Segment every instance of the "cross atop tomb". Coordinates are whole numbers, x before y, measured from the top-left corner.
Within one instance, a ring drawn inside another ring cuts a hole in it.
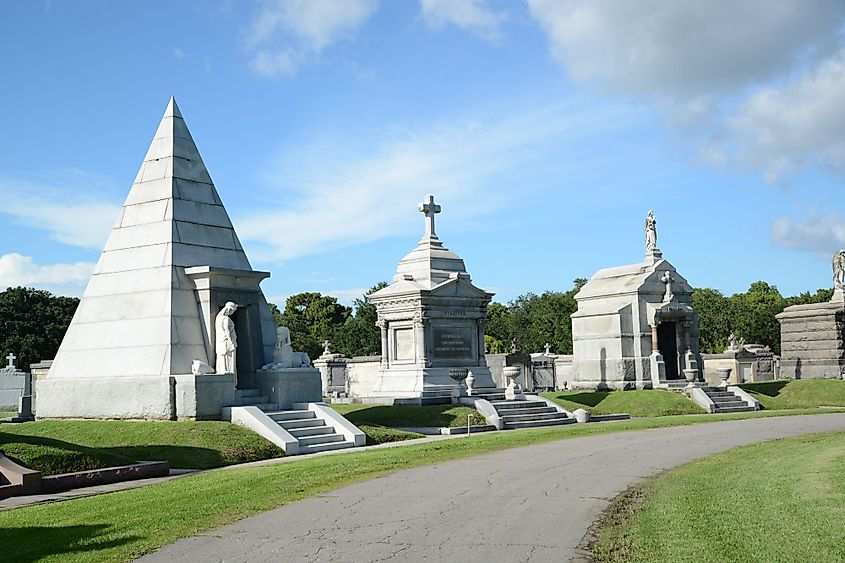
[[[660,281],[666,285],[666,288],[664,296],[664,302],[668,302],[674,300],[674,295],[672,287],[672,283],[676,280],[668,269],[661,278]]]
[[[441,206],[435,203],[433,195],[427,195],[424,201],[418,205],[418,210],[425,215],[425,237],[430,238],[436,238],[437,236],[435,230],[435,215],[441,212]]]
[[[544,347],[545,353],[547,355],[549,355],[551,352],[551,345],[547,342]]]
[[[8,365],[5,367],[10,370],[14,370],[15,368],[14,360],[18,358],[11,352],[5,357],[8,361]]]

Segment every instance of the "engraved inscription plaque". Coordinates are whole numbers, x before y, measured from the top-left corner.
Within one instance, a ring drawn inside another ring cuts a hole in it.
[[[474,325],[452,326],[441,326],[435,325],[433,328],[434,357],[442,359],[473,359],[473,343],[476,332]]]
[[[413,339],[413,335],[412,328],[401,328],[394,331],[394,358],[397,360],[414,360]]]

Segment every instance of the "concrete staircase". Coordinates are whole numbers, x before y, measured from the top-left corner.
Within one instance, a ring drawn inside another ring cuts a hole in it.
[[[295,455],[342,449],[365,445],[366,437],[364,433],[338,413],[323,403],[299,403],[286,410],[280,409],[278,404],[268,402],[268,398],[257,389],[238,389],[235,395],[235,405],[224,407],[221,414],[223,419],[248,427],[285,450],[286,455]]]
[[[296,439],[299,444],[298,453],[303,454],[342,449],[354,447],[354,443],[346,438],[344,434],[336,432],[330,421],[318,417],[314,411],[306,410],[287,410],[283,411],[266,412],[267,416],[274,421]]]
[[[505,389],[501,388],[494,389],[474,389],[472,396],[483,399],[489,402],[503,422],[503,429],[514,429],[553,426],[575,423],[576,421],[560,408],[551,405],[534,395],[526,395],[515,400],[505,400]]]
[[[756,406],[751,406],[742,398],[727,388],[713,387],[700,387],[712,402],[711,413],[720,413],[747,412],[757,410]]]

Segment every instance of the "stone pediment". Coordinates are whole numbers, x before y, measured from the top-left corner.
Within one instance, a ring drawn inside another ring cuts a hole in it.
[[[575,296],[576,300],[596,299],[631,294],[653,294],[662,295],[665,291],[665,284],[660,280],[667,270],[674,278],[672,284],[673,292],[678,295],[687,295],[692,293],[693,289],[670,262],[663,258],[655,262],[647,261],[636,264],[610,268],[601,269],[587,282]]]
[[[439,297],[451,297],[482,298],[492,299],[494,294],[489,293],[482,289],[477,287],[471,282],[468,274],[458,274],[433,288],[429,293],[430,296]]]

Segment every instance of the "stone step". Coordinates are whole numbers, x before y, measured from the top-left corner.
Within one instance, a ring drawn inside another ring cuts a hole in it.
[[[325,426],[323,419],[312,418],[307,419],[298,419],[277,421],[279,425],[287,430],[300,428]]]
[[[239,389],[235,391],[236,397],[241,398],[256,397],[260,395],[260,389]]]
[[[285,420],[299,420],[312,418],[316,418],[314,411],[292,410],[290,411],[282,411],[267,413],[269,417],[278,422]]]
[[[558,419],[538,420],[532,421],[510,422],[504,422],[504,429],[516,429],[551,426],[570,424],[575,423],[575,419],[563,418]]]
[[[299,450],[299,454],[307,454],[348,448],[353,447],[353,442],[332,442],[332,443],[309,445],[311,446],[300,446]]]
[[[260,404],[268,404],[269,399],[267,396],[259,395],[244,397],[236,400],[240,403],[240,406],[256,406]]]
[[[343,442],[346,438],[341,434],[334,433],[332,434],[328,434],[299,438],[298,437],[299,447],[308,446],[319,444],[326,444],[330,443]]]
[[[557,413],[558,411],[553,407],[545,406],[547,405],[541,403],[539,406],[534,407],[534,406],[522,408],[510,408],[498,410],[497,413],[501,416],[526,415],[533,414],[538,414]]]
[[[243,406],[254,406],[266,413],[269,412],[274,412],[278,411],[279,406],[275,403],[256,403],[258,404],[242,405]]]
[[[725,397],[714,397],[710,396],[710,398],[713,402],[718,404],[722,403],[726,403],[738,401],[742,401],[742,399],[734,395],[732,395]]]
[[[491,405],[498,410],[501,409],[506,409],[525,408],[537,405],[546,406],[546,403],[537,401],[520,400],[508,401],[502,400],[500,401],[491,401]]]
[[[733,392],[727,391],[705,391],[705,392],[708,396],[712,398],[717,397],[733,397],[735,396]]]
[[[717,406],[715,413],[723,413],[744,412],[755,411],[754,407],[751,407],[744,403],[740,406],[729,406],[727,407]]]
[[[507,423],[515,422],[528,421],[550,420],[557,419],[567,419],[566,414],[554,411],[549,413],[535,414],[516,415],[500,414],[501,418]]]
[[[286,429],[291,435],[298,439],[302,437],[316,436],[317,435],[333,434],[335,430],[333,426],[320,426],[316,427],[295,428]]]

